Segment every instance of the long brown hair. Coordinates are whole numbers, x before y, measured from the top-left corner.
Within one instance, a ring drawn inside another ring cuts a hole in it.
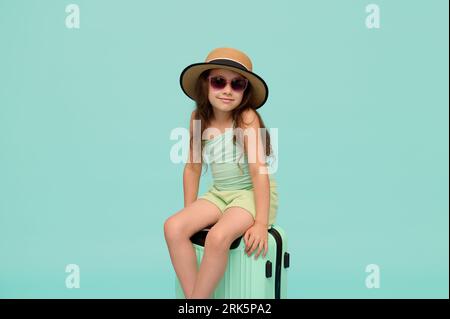
[[[195,90],[196,92],[196,108],[194,114],[194,120],[201,120],[201,132],[200,136],[202,136],[205,129],[209,127],[212,118],[214,114],[213,111],[212,106],[209,101],[208,94],[208,77],[211,70],[205,70],[199,77],[197,81]],[[239,106],[232,110],[232,117],[236,128],[244,128],[244,124],[250,124],[248,123],[244,123],[242,116],[243,112],[254,107],[250,103],[252,95],[252,87],[250,82],[244,92],[242,100]],[[272,156],[272,151],[271,142],[269,133],[259,113],[255,109],[255,112],[259,120],[260,126],[265,132],[265,150],[264,154],[267,156]],[[193,148],[193,135],[190,138],[190,147],[191,153]],[[201,143],[201,154],[203,154],[203,143]],[[236,143],[236,135],[234,135],[233,142]]]

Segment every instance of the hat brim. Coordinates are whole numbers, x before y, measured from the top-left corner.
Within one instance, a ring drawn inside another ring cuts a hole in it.
[[[208,62],[201,63],[197,63],[187,66],[182,72],[180,76],[180,84],[183,91],[187,96],[194,100],[196,99],[195,89],[196,83],[201,73],[207,70],[219,68],[226,69],[236,72],[247,78],[253,90],[250,105],[255,109],[259,108],[267,101],[268,95],[268,86],[262,78],[255,73],[231,66],[218,63]]]

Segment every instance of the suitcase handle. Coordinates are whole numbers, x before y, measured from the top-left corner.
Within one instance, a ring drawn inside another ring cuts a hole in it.
[[[284,263],[284,268],[289,268],[290,264],[290,254],[287,252],[285,252],[284,254],[284,258],[283,265]]]
[[[204,229],[192,235],[190,239],[193,244],[204,247],[205,245],[206,238],[208,234],[209,230],[208,229]],[[244,237],[242,235],[234,240],[230,247],[230,249],[235,249],[238,247],[239,247],[241,239]]]
[[[265,270],[265,274],[266,278],[268,278],[272,277],[272,263],[270,261],[266,261]]]

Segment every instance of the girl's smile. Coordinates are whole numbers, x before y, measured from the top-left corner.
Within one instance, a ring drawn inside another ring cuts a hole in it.
[[[229,104],[234,101],[232,100],[234,99],[225,98],[218,98],[224,103]]]

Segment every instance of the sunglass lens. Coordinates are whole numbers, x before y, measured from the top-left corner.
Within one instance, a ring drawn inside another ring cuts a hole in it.
[[[233,79],[231,83],[231,86],[233,90],[237,91],[241,91],[245,90],[245,89],[247,85],[247,80],[245,79]]]
[[[216,89],[223,89],[226,85],[226,80],[224,78],[220,77],[212,77],[210,81],[211,81],[211,86]]]

